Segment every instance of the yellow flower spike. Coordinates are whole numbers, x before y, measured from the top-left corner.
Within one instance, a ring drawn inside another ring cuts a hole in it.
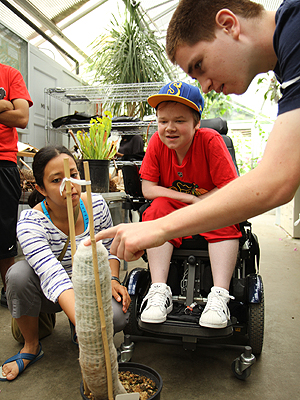
[[[112,113],[109,111],[104,111],[104,115],[107,117],[112,118]]]
[[[104,118],[96,117],[90,119],[89,133],[84,132],[78,130],[76,135],[78,139],[80,146],[80,150],[83,158],[90,159],[111,159],[115,154],[117,150],[117,145],[118,141],[113,141],[109,140],[110,133],[112,124],[112,115],[110,111],[104,111]]]

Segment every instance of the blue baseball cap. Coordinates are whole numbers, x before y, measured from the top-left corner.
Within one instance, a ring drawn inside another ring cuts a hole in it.
[[[170,101],[178,102],[183,104],[199,112],[201,117],[204,105],[204,100],[198,87],[190,85],[184,82],[180,81],[175,81],[167,84],[160,89],[159,94],[150,96],[147,100],[150,106],[156,108],[161,102]]]

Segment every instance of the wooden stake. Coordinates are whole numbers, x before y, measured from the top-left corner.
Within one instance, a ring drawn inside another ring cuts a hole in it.
[[[74,220],[74,211],[72,201],[71,187],[71,183],[68,179],[66,182],[67,210],[68,214],[69,231],[71,247],[72,263],[73,265],[73,258],[76,251],[75,225]],[[67,156],[65,159],[64,157],[64,170],[65,176],[66,178],[70,178],[70,174],[69,159]],[[90,392],[85,381],[83,377],[83,382],[84,390],[85,394],[89,394]]]
[[[74,213],[72,201],[71,184],[71,183],[68,179],[66,182],[66,187],[67,207],[69,226],[69,231],[71,247],[72,263],[73,265],[73,257],[76,251],[75,227],[74,222]],[[68,158],[64,158],[64,169],[65,177],[69,179],[70,175],[69,158],[67,157]]]
[[[105,317],[103,307],[101,289],[99,273],[98,268],[98,262],[95,237],[94,230],[93,209],[92,205],[91,186],[92,185],[88,184],[86,186],[87,195],[88,211],[90,231],[91,244],[92,248],[93,262],[97,300],[101,326],[102,339],[103,343],[105,360],[106,364],[107,381],[108,391],[108,400],[113,400],[113,391],[112,378],[111,363],[109,351],[108,341],[106,327]],[[84,168],[85,180],[90,182],[90,174],[87,160],[83,162]]]

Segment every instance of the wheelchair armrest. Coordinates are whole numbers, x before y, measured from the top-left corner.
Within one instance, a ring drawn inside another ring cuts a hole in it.
[[[122,171],[124,182],[125,193],[135,198],[139,198],[143,197],[142,189],[141,184],[141,180],[139,174],[139,169],[137,165],[135,163],[131,162],[126,162],[122,167]]]

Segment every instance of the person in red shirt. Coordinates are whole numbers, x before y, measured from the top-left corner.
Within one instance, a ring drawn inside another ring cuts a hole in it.
[[[16,233],[16,228],[19,199],[21,194],[20,179],[18,168],[17,169],[18,136],[16,128],[26,128],[29,118],[29,109],[33,104],[22,76],[18,70],[7,65],[0,64],[0,190],[1,190],[0,203],[0,269],[2,281],[4,286],[1,291],[1,305],[6,306],[5,287],[5,276],[8,269],[14,262],[14,258],[17,254]]]
[[[145,198],[153,201],[143,214],[143,221],[150,221],[164,216],[178,209],[203,200],[237,177],[237,173],[232,159],[222,138],[216,131],[206,128],[200,129],[200,119],[204,104],[199,88],[180,81],[169,83],[162,88],[158,94],[148,97],[148,103],[157,110],[158,129],[149,142],[140,171],[142,182],[142,190]],[[239,241],[241,234],[238,224],[202,234],[208,242],[208,246],[214,283],[213,287],[208,297],[208,301],[199,322],[201,326],[212,328],[226,328],[230,316],[228,305],[230,298],[228,290],[233,271],[236,263]],[[148,258],[152,281],[150,289],[141,306],[141,321],[151,323],[161,323],[165,321],[167,315],[172,309],[172,298],[171,289],[166,285],[173,246],[180,247],[183,238],[176,238],[158,247],[146,250]]]

